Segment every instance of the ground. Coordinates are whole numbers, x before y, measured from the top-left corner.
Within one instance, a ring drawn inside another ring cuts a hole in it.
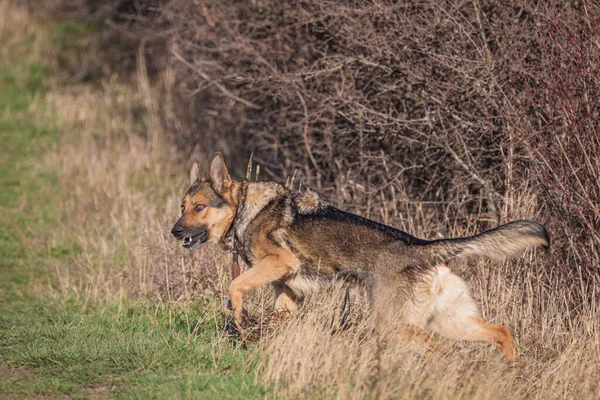
[[[143,301],[109,301],[91,304],[76,293],[61,294],[55,267],[75,262],[82,249],[76,237],[55,228],[69,215],[61,204],[61,178],[59,170],[47,167],[41,160],[61,144],[61,137],[67,135],[55,121],[61,117],[48,108],[47,96],[53,89],[54,72],[41,58],[29,56],[35,51],[35,36],[25,34],[18,40],[5,40],[0,68],[0,155],[0,198],[1,202],[0,225],[0,336],[0,398],[96,398],[100,397],[131,398],[214,398],[217,392],[221,398],[263,398],[269,390],[256,382],[247,359],[248,352],[239,350],[239,343],[224,341],[217,329],[218,323],[209,320],[197,327],[197,322],[202,315],[201,305],[168,305]],[[43,34],[59,37],[82,31],[69,24],[48,23],[39,28]]]

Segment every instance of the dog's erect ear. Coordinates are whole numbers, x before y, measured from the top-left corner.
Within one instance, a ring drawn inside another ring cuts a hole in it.
[[[222,154],[218,151],[213,157],[210,167],[209,172],[209,176],[211,184],[217,193],[220,193],[224,186],[231,184],[231,179],[224,161]]]
[[[197,162],[194,162],[190,170],[190,175],[189,173],[190,181],[190,185],[192,185],[198,181],[199,179],[199,166]]]

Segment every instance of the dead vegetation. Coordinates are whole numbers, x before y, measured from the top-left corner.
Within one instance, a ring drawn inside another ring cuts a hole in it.
[[[358,294],[353,294],[351,323],[339,330],[342,292],[335,288],[308,300],[300,314],[268,332],[257,345],[256,380],[273,385],[279,395],[292,397],[383,398],[592,398],[599,391],[600,329],[598,302],[600,269],[600,164],[598,64],[600,60],[600,10],[594,2],[444,2],[428,1],[415,4],[268,1],[236,2],[171,0],[155,13],[140,12],[123,26],[111,19],[112,29],[140,39],[131,57],[135,62],[130,76],[110,63],[95,75],[102,84],[56,87],[47,98],[61,117],[60,128],[72,132],[45,162],[61,171],[65,218],[62,226],[83,246],[71,265],[56,266],[61,289],[91,302],[119,300],[126,296],[169,302],[206,301],[207,313],[223,313],[229,256],[214,248],[203,248],[190,255],[168,237],[186,182],[186,168],[195,157],[205,164],[213,150],[222,150],[242,177],[250,150],[261,167],[261,177],[310,186],[336,205],[426,238],[469,235],[511,219],[534,218],[548,226],[554,242],[549,254],[533,253],[505,264],[471,263],[452,267],[467,280],[488,319],[509,325],[517,340],[523,361],[511,369],[489,345],[446,343],[449,349],[440,362],[420,357],[401,347],[378,344],[370,329],[368,314]],[[268,287],[253,295],[250,311],[266,320],[273,299]],[[89,59],[82,65],[93,65],[96,54],[82,51]],[[127,7],[109,15],[129,12]]]
[[[296,182],[315,188],[335,204],[426,237],[456,235],[485,229],[515,218],[527,217],[541,220],[553,234],[554,244],[546,269],[540,272],[545,286],[559,288],[572,307],[597,303],[600,259],[599,169],[598,108],[594,100],[600,98],[600,86],[597,81],[600,36],[594,27],[600,20],[600,10],[595,2],[509,2],[502,5],[478,0],[467,2],[421,2],[416,4],[264,1],[246,3],[170,1],[153,17],[139,19],[143,50],[161,57],[167,97],[161,110],[169,142],[190,159],[223,149],[241,173],[251,150],[262,167],[263,176],[282,180],[294,176]],[[146,40],[148,26],[163,30]]]

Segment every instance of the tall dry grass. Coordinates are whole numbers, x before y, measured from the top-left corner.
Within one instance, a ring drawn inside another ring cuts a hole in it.
[[[221,255],[217,252],[208,251],[202,259],[182,252],[171,240],[169,231],[177,212],[181,192],[185,187],[184,162],[177,161],[177,155],[151,133],[153,128],[148,125],[153,119],[147,114],[145,93],[134,86],[107,81],[101,87],[77,86],[66,91],[55,90],[47,98],[61,118],[60,123],[67,134],[62,143],[45,161],[48,165],[59,168],[62,174],[64,214],[61,229],[68,231],[84,250],[74,261],[74,265],[60,272],[61,287],[96,300],[115,297],[123,293],[156,298],[166,301],[178,301],[199,295],[195,284],[208,280],[218,280]]]
[[[568,300],[560,295],[559,276],[548,266],[547,255],[541,252],[528,254],[516,261],[503,264],[475,263],[454,265],[454,270],[467,280],[488,319],[510,326],[517,340],[522,359],[516,367],[508,366],[498,351],[486,344],[443,342],[449,351],[439,360],[422,357],[408,348],[378,344],[368,317],[369,312],[359,291],[351,296],[351,321],[340,329],[340,318],[344,292],[335,286],[307,300],[299,314],[265,332],[257,344],[256,379],[274,387],[278,396],[306,398],[537,398],[594,397],[600,380],[600,323],[593,309],[573,310]],[[61,116],[61,128],[71,132],[44,162],[62,171],[65,218],[60,228],[69,232],[84,248],[71,265],[60,266],[58,270],[62,290],[79,296],[89,302],[116,301],[125,297],[143,298],[155,301],[189,303],[202,301],[210,314],[220,317],[228,286],[228,255],[213,247],[202,248],[193,253],[185,252],[170,238],[169,230],[176,218],[180,197],[186,186],[186,160],[179,159],[177,151],[151,137],[146,102],[139,88],[145,86],[106,82],[96,89],[84,86],[51,92],[48,99]],[[273,298],[266,287],[249,297],[249,310],[259,319],[268,320]],[[513,202],[515,217],[526,217],[535,212],[536,202],[532,192],[525,192]],[[430,224],[425,213],[405,214],[403,229],[424,233]],[[453,235],[475,234],[475,229],[456,222],[451,229]],[[545,284],[549,281],[556,281],[554,288]]]
[[[339,325],[342,291],[333,289],[325,296],[311,298],[307,305],[309,309],[291,321],[265,343],[259,366],[259,379],[275,385],[277,392],[295,398],[329,398],[352,399],[375,398],[477,398],[593,398],[597,395],[598,385],[599,328],[597,319],[590,315],[573,331],[568,332],[553,322],[560,304],[547,311],[540,328],[528,324],[530,316],[525,306],[514,313],[511,319],[505,319],[501,307],[507,303],[497,289],[485,291],[481,286],[471,284],[477,294],[483,297],[485,310],[492,320],[521,325],[516,334],[523,359],[515,366],[508,365],[498,351],[486,344],[444,343],[449,351],[439,360],[420,356],[401,345],[383,345],[378,342],[368,318],[356,319],[353,326],[346,330],[335,329]],[[499,312],[495,314],[486,305]]]
[[[144,17],[144,7],[151,7],[152,1],[144,2],[128,29],[138,33],[153,70],[167,77],[167,99],[160,111],[168,129],[165,136],[186,158],[220,149],[228,155],[235,170],[242,172],[250,150],[262,165],[263,176],[278,179],[292,178],[315,188],[336,205],[428,237],[489,228],[520,216],[538,219],[549,227],[556,245],[549,254],[552,271],[539,276],[549,288],[557,285],[574,310],[582,303],[597,308],[600,282],[599,194],[598,143],[598,73],[600,7],[594,1],[562,2],[547,0],[534,3],[518,0],[501,3],[486,0],[406,3],[357,1],[350,4],[325,0],[244,2],[203,0],[196,3],[171,0],[152,16]]]
[[[371,329],[368,310],[359,290],[352,294],[349,324],[339,326],[344,291],[335,285],[306,300],[299,314],[264,332],[256,346],[256,380],[272,386],[279,397],[304,398],[595,398],[600,390],[600,324],[596,302],[587,302],[588,287],[579,287],[581,302],[575,303],[573,294],[565,292],[564,272],[553,267],[554,258],[542,253],[529,253],[518,260],[501,264],[478,262],[453,265],[453,270],[468,282],[487,319],[510,326],[517,340],[522,359],[514,368],[506,364],[497,350],[485,344],[443,342],[449,350],[439,360],[423,357],[402,346],[378,343]],[[132,77],[108,73],[95,84],[56,84],[46,97],[52,111],[60,116],[55,128],[64,133],[60,144],[41,162],[61,172],[63,217],[56,229],[67,233],[82,249],[69,265],[56,265],[60,292],[72,294],[87,302],[114,302],[129,298],[166,302],[192,303],[202,301],[208,313],[219,316],[226,295],[228,255],[213,247],[204,247],[192,253],[184,252],[169,236],[170,227],[177,217],[180,198],[186,187],[186,168],[199,149],[181,150],[181,140],[174,140],[163,108],[175,107],[170,97],[174,88],[172,68],[153,79],[148,72],[144,46],[135,55],[137,62]],[[401,168],[381,151],[363,152],[360,162],[366,170],[378,165],[381,169],[377,180],[357,180],[355,175],[338,173],[328,187],[322,179],[321,190],[338,206],[354,207],[363,214],[423,237],[462,236],[477,233],[482,220],[493,220],[485,196],[478,188],[476,205],[468,189],[454,188],[452,199],[445,199],[442,187],[429,182],[430,193],[439,193],[439,200],[414,198],[414,182],[402,180]],[[535,218],[544,205],[538,189],[516,179],[497,202],[504,218]],[[257,318],[267,320],[273,296],[267,288],[251,295],[248,308]],[[307,151],[305,164],[290,163],[287,168],[300,167],[308,177],[314,166]],[[83,52],[90,65],[98,54]],[[246,158],[231,159],[233,164],[244,165]],[[559,252],[577,249],[574,242]],[[395,178],[386,183],[378,179],[389,175]],[[217,141],[225,146],[226,136]]]

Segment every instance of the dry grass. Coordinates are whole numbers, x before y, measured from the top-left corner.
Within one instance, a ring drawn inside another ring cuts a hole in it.
[[[511,367],[502,358],[498,352],[487,345],[446,343],[450,350],[441,360],[420,357],[401,346],[384,346],[379,352],[377,341],[371,331],[369,321],[365,320],[345,331],[332,333],[330,324],[340,312],[331,308],[331,300],[320,302],[312,300],[310,313],[292,321],[266,344],[259,371],[261,378],[270,383],[278,383],[278,390],[292,397],[312,398],[316,392],[323,398],[478,398],[570,398],[574,397],[593,398],[598,388],[598,324],[590,319],[592,331],[586,334],[579,330],[575,335],[562,333],[550,326],[551,331],[544,335],[533,329],[519,336],[521,350],[524,354],[518,365]]]
[[[454,270],[468,281],[488,320],[509,325],[515,336],[523,359],[514,367],[507,365],[496,350],[485,344],[444,342],[449,350],[440,360],[421,357],[401,345],[377,344],[360,291],[352,295],[350,325],[339,329],[343,290],[336,286],[307,300],[300,313],[265,334],[256,345],[256,380],[273,385],[276,394],[285,398],[594,398],[600,390],[600,323],[595,302],[573,305],[573,297],[562,293],[561,275],[542,253],[530,253],[516,261],[503,264],[476,263],[455,265]],[[228,255],[210,246],[192,253],[184,252],[169,236],[170,227],[177,217],[179,201],[187,182],[185,170],[190,161],[168,139],[159,110],[168,93],[169,74],[153,83],[147,79],[143,51],[138,54],[138,70],[130,82],[110,75],[97,85],[74,85],[54,88],[46,95],[52,110],[61,116],[56,128],[65,133],[60,145],[43,160],[46,166],[60,170],[62,190],[63,219],[58,228],[82,246],[70,265],[57,265],[58,292],[74,294],[87,303],[122,301],[124,297],[162,302],[192,303],[204,298],[207,319],[220,315],[228,283]],[[361,199],[360,207],[366,215],[430,239],[440,232],[455,236],[475,234],[481,218],[489,217],[485,207],[472,206],[465,191],[450,203],[435,204],[446,213],[441,217],[431,214],[431,202],[411,200],[411,188],[397,179],[393,186],[379,187],[374,192],[345,176],[338,176],[329,195],[340,206]],[[541,206],[533,188],[515,183],[499,202],[503,216],[532,218]],[[267,288],[250,296],[250,311],[266,320],[273,296]],[[473,214],[455,211],[469,201]],[[8,13],[8,2],[2,2],[0,8]],[[584,299],[588,288],[581,288]]]
[[[181,192],[185,187],[183,163],[171,161],[177,157],[167,146],[154,139],[146,122],[153,120],[147,117],[144,96],[134,87],[106,81],[100,89],[84,86],[72,88],[67,92],[55,91],[49,96],[49,101],[60,115],[66,131],[74,132],[44,161],[62,171],[65,214],[64,229],[69,231],[80,243],[84,249],[72,267],[60,271],[61,287],[97,300],[115,297],[121,292],[172,301],[178,301],[199,295],[196,283],[212,279],[217,280],[221,254],[209,250],[201,259],[183,253],[169,238],[169,228],[177,214]]]
[[[334,288],[308,300],[301,313],[265,335],[258,344],[256,380],[274,385],[278,394],[285,397],[360,398],[535,398],[594,397],[600,380],[600,324],[594,309],[573,310],[560,292],[561,286],[544,253],[534,253],[514,262],[498,265],[478,263],[456,265],[454,269],[467,279],[487,318],[510,326],[518,341],[522,359],[516,367],[508,366],[497,351],[487,344],[445,343],[450,350],[440,361],[421,357],[401,346],[385,346],[379,351],[361,296],[355,293],[352,298],[353,323],[345,330],[338,329],[343,292]],[[208,318],[219,317],[227,291],[229,257],[216,248],[203,248],[192,254],[183,251],[169,236],[170,227],[177,217],[178,202],[186,184],[185,163],[164,142],[157,145],[147,133],[149,129],[144,100],[137,87],[107,81],[101,88],[78,87],[67,91],[54,91],[48,98],[62,117],[61,124],[76,134],[69,137],[44,162],[61,168],[66,219],[62,227],[77,239],[83,250],[71,266],[63,266],[58,270],[62,291],[75,293],[88,301],[113,301],[125,295],[167,302],[191,302],[205,298]],[[268,287],[250,297],[250,311],[266,320],[273,300]],[[524,192],[512,200],[514,217],[531,216],[537,203],[531,193]],[[422,212],[404,217],[405,229],[429,232],[427,216]],[[457,223],[450,230],[454,236],[473,234],[474,230]],[[545,282],[557,282],[554,287]]]

